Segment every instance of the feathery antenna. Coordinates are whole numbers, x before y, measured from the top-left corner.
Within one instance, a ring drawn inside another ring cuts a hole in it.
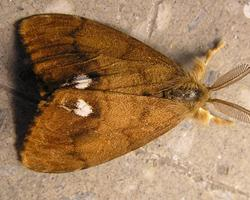
[[[215,91],[221,89],[230,85],[240,80],[245,77],[245,76],[249,74],[250,70],[250,66],[247,64],[243,64],[231,70],[225,74],[218,78],[212,86],[208,88],[211,91]]]
[[[218,99],[210,99],[209,102],[212,103],[217,110],[226,115],[235,119],[245,122],[250,123],[250,111],[236,104],[222,100]]]

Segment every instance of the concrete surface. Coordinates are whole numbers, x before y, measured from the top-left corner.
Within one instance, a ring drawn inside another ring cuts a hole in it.
[[[100,21],[125,32],[143,41],[168,56],[183,64],[188,63],[196,56],[206,51],[213,43],[217,39],[222,37],[226,41],[227,45],[211,62],[208,68],[207,82],[212,82],[217,76],[242,63],[250,63],[250,1],[238,0],[109,0],[39,0],[0,0],[0,133],[0,200],[41,200],[48,199],[52,200],[137,199],[170,199],[185,200],[196,199],[203,200],[218,199],[229,200],[233,199],[242,200],[250,199],[250,125],[238,122],[233,127],[204,126],[190,120],[186,120],[168,134],[135,151],[108,163],[82,171],[64,174],[48,174],[36,173],[25,168],[18,161],[15,148],[16,132],[22,129],[22,125],[16,130],[16,124],[28,115],[32,106],[32,99],[35,93],[28,89],[30,82],[30,77],[25,74],[25,70],[20,63],[22,57],[16,53],[15,41],[14,22],[21,18],[32,14],[48,12],[58,12],[75,14]],[[237,84],[220,92],[219,96],[250,108],[250,76]],[[15,116],[16,106],[19,110],[19,115]],[[18,100],[13,105],[13,98]]]

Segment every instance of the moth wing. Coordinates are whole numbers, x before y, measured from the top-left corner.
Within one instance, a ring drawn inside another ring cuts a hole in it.
[[[22,154],[22,161],[24,165],[36,171],[49,172],[65,172],[97,165],[122,155],[143,145],[172,128],[182,119],[187,111],[185,105],[164,99],[139,96],[144,94],[157,92],[169,85],[169,79],[178,78],[178,74],[183,77],[184,73],[174,62],[137,40],[118,31],[96,22],[75,16],[56,14],[46,14],[29,17],[19,22],[18,32],[34,66],[33,72],[48,86],[60,85],[75,77],[85,75],[92,81],[87,90],[65,89],[58,89],[53,94],[52,100],[46,103],[40,102],[40,115],[36,117],[27,137]],[[75,110],[79,105],[84,110]]]
[[[36,117],[32,127],[30,129],[21,155],[23,164],[28,167],[36,171],[45,172],[66,172],[86,168],[100,164],[120,156],[129,152],[142,146],[166,132],[178,124],[184,117],[187,111],[184,105],[169,100],[150,97],[131,95],[127,95],[110,92],[70,89],[60,89],[55,92],[52,101],[45,105],[40,104],[40,115]],[[84,102],[85,106],[77,105],[77,102]]]
[[[129,93],[134,94],[153,93],[166,87],[167,81],[178,74],[183,75],[182,69],[170,59],[139,41],[119,31],[94,21],[76,16],[59,14],[43,14],[29,17],[24,19],[19,22],[18,31],[19,34],[28,54],[30,54],[31,60],[34,65],[34,71],[46,84],[55,83],[63,84],[67,80],[80,74],[85,74],[96,80],[92,82],[91,88],[101,90],[105,90]]]

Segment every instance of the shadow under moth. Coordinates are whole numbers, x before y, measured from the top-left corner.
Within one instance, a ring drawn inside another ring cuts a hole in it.
[[[33,65],[33,70],[40,85],[41,100],[38,107],[38,112],[32,124],[28,130],[21,155],[21,161],[27,167],[38,172],[67,172],[86,168],[100,164],[125,154],[142,146],[170,130],[187,117],[192,117],[205,123],[214,122],[218,124],[226,124],[232,121],[210,114],[205,105],[209,103],[213,104],[216,109],[230,117],[246,122],[250,122],[250,111],[238,105],[210,97],[212,92],[228,86],[246,76],[250,71],[250,66],[242,65],[233,69],[222,76],[211,86],[206,86],[203,82],[205,68],[212,57],[224,44],[220,42],[215,48],[209,50],[205,56],[195,60],[193,68],[189,71],[185,71],[177,64],[170,59],[137,40],[112,28],[91,20],[75,16],[60,14],[42,14],[29,17],[18,21],[18,34]]]

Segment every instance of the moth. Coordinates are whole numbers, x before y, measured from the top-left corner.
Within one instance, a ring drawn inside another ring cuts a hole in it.
[[[217,110],[233,118],[250,123],[250,111],[238,105],[221,100],[212,98],[211,93],[232,84],[246,76],[250,71],[250,67],[246,65],[241,65],[223,75],[212,86],[207,86],[203,82],[206,67],[213,55],[224,45],[220,42],[215,48],[209,50],[205,56],[195,60],[193,68],[185,72],[182,67],[167,57],[139,41],[127,35],[107,26],[94,21],[76,16],[60,14],[42,14],[28,17],[18,21],[18,31],[19,37],[33,65],[33,70],[36,75],[40,88],[41,99],[38,112],[33,122],[29,127],[21,154],[21,161],[26,167],[39,172],[68,172],[98,165],[130,152],[144,145],[173,128],[187,117],[192,117],[205,123],[214,122],[218,124],[226,124],[232,121],[211,114],[206,107],[207,102],[213,104]]]

